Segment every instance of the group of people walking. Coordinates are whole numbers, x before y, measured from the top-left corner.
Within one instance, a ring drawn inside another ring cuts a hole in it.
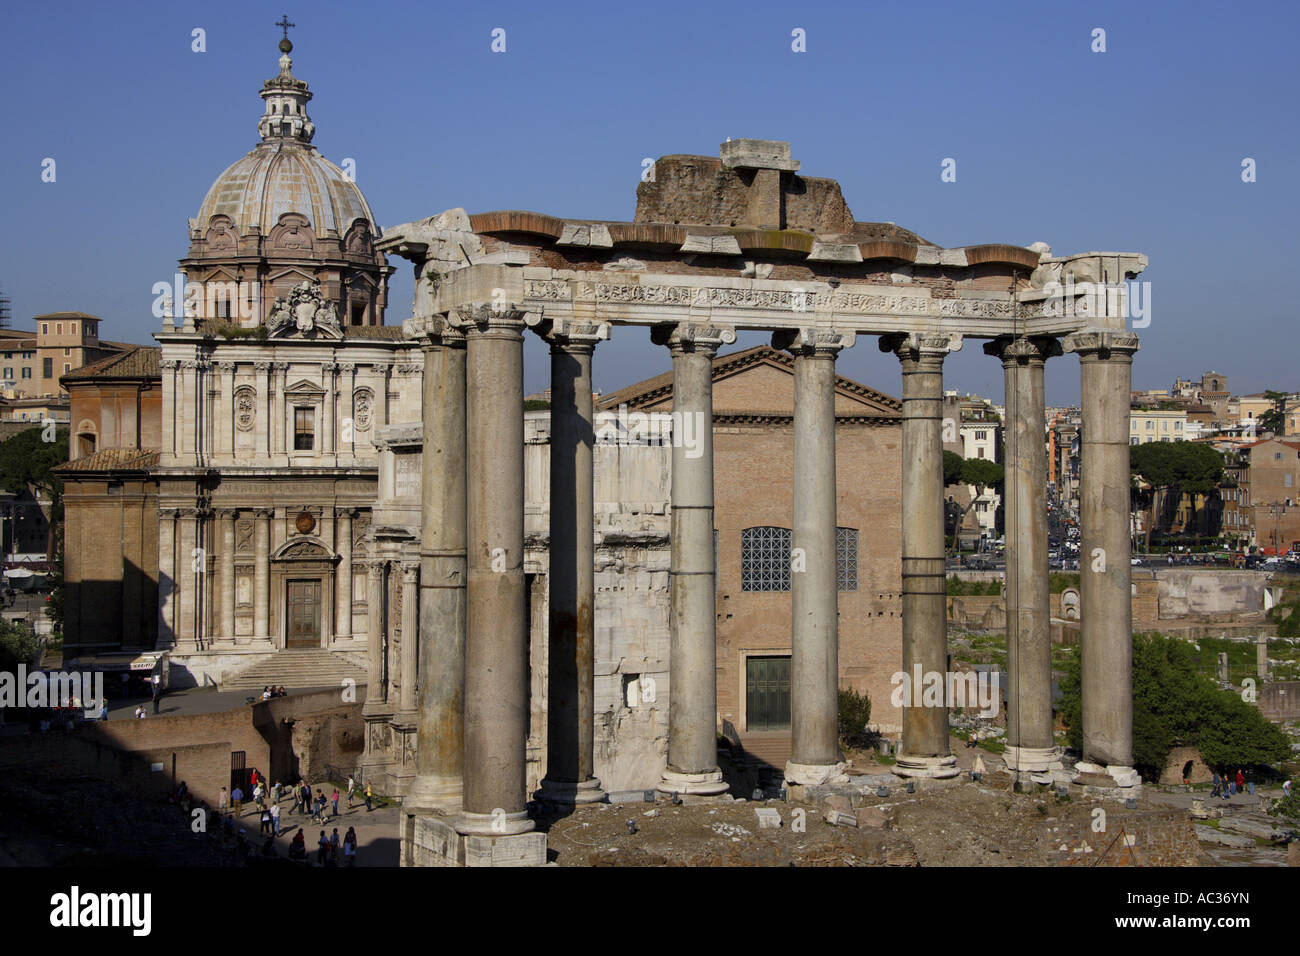
[[[1230,800],[1233,795],[1246,792],[1253,796],[1255,791],[1253,776],[1249,779],[1244,771],[1239,768],[1234,775],[1226,769],[1222,774],[1216,769],[1213,773],[1213,788],[1211,792],[1211,796]]]
[[[339,802],[342,795],[336,786],[328,797],[322,787],[315,790],[301,778],[295,786],[286,787],[277,782],[268,786],[266,781],[255,768],[250,775],[251,794],[246,794],[238,783],[227,795],[227,788],[221,787],[219,798],[219,810],[224,813],[229,808],[233,819],[242,815],[244,802],[250,795],[260,812],[260,835],[264,837],[263,855],[274,855],[273,840],[281,835],[281,798],[292,794],[293,804],[287,812],[310,816],[311,822],[323,825],[339,814]],[[357,837],[353,826],[340,838],[337,826],[329,836],[321,829],[317,849],[317,863],[323,866],[355,865],[357,850]],[[307,860],[305,830],[300,825],[289,847],[289,859]],[[353,808],[358,795],[355,778],[348,776],[346,791],[349,811]],[[364,787],[363,798],[367,811],[373,809],[373,790],[368,782]]]

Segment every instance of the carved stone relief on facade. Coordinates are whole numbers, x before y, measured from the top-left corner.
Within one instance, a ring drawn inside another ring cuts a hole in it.
[[[254,519],[250,516],[244,516],[237,519],[235,525],[236,553],[252,553],[254,549],[253,535],[254,531]]]
[[[354,395],[354,412],[353,416],[355,428],[360,431],[367,431],[371,426],[374,397],[373,392],[367,388],[357,389]]]
[[[234,396],[235,419],[236,427],[242,431],[252,430],[256,420],[256,392],[251,386],[243,386],[236,389]]]

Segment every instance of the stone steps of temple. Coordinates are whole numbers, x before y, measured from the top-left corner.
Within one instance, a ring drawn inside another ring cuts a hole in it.
[[[227,677],[218,684],[222,691],[240,691],[259,692],[267,685],[283,686],[291,691],[325,687],[339,687],[345,679],[351,679],[363,686],[366,680],[366,672],[340,655],[322,649],[318,650],[286,650],[264,657]]]
[[[741,739],[747,762],[756,768],[767,766],[783,772],[786,764],[790,759],[792,751],[791,735],[787,730],[778,732],[756,732],[743,735]]]

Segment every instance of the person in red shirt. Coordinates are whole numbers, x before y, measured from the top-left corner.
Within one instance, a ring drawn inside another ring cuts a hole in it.
[[[1240,768],[1236,775],[1236,786],[1239,793],[1244,792],[1245,786],[1245,780],[1243,772]]]

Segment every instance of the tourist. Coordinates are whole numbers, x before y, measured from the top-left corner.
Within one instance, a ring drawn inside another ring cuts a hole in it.
[[[355,782],[352,774],[348,775],[346,793],[348,800],[348,807],[350,811],[353,807],[353,800],[355,789]]]
[[[300,781],[302,796],[304,814],[310,814],[312,801],[311,798],[311,787],[304,782]]]
[[[274,844],[274,840],[272,836],[268,835],[264,841],[261,853],[264,858],[274,858],[278,855]]]
[[[260,834],[265,835],[270,833],[272,825],[272,817],[269,810],[264,808],[261,812],[260,817]]]
[[[1285,800],[1291,796],[1292,782],[1290,778],[1287,778],[1282,784],[1283,796]]]
[[[270,808],[270,812],[273,836],[277,837],[281,834],[280,825],[280,808],[277,801]]]
[[[109,721],[109,710],[106,699],[102,701],[100,710],[99,719],[102,721]]]
[[[228,804],[228,794],[226,786],[221,786],[219,793],[219,805],[218,807],[219,811],[226,811]]]
[[[292,860],[305,860],[306,858],[304,831],[299,829],[291,842],[289,850],[289,858]]]
[[[339,816],[338,806],[340,795],[338,788],[335,786],[333,790],[331,799],[333,816]]]
[[[354,866],[356,857],[357,847],[357,838],[353,827],[349,827],[343,841],[343,846],[346,865],[350,867]]]
[[[264,701],[271,699],[271,692],[269,686],[264,686],[263,692],[261,693],[260,698],[263,702]]]
[[[1245,791],[1245,779],[1243,771],[1239,768],[1235,776],[1236,792],[1240,793]]]
[[[1212,797],[1221,797],[1221,789],[1222,779],[1216,768],[1213,772],[1213,788],[1211,792]]]
[[[339,856],[340,846],[340,838],[338,829],[336,826],[332,831],[330,839],[331,849],[331,855],[334,865],[337,865]]]
[[[320,832],[318,844],[318,864],[324,866],[328,854],[330,850],[330,842],[323,828]]]
[[[237,784],[231,793],[232,809],[234,816],[238,817],[241,814],[244,795],[242,790]]]
[[[138,719],[144,719],[146,716],[146,711],[142,704],[135,709],[134,715]]]
[[[254,786],[253,793],[254,802],[256,803],[259,808],[265,809],[265,790],[263,784],[259,782]]]
[[[162,693],[161,690],[161,678],[159,674],[155,673],[152,677],[151,681],[152,685],[152,693],[153,711],[156,716],[159,712],[159,708]]]
[[[372,804],[373,796],[371,784],[367,781],[365,789],[365,804],[368,813],[373,809]]]

